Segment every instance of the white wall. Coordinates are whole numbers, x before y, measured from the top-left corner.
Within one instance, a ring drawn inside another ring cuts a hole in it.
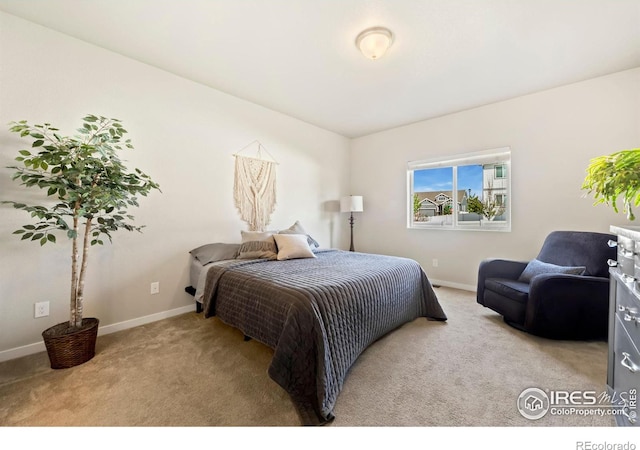
[[[352,140],[351,193],[364,196],[365,210],[358,219],[356,233],[359,250],[414,258],[421,263],[432,280],[448,285],[473,289],[477,281],[477,266],[483,258],[500,257],[528,260],[535,257],[545,236],[551,231],[564,229],[608,232],[610,224],[628,224],[625,218],[603,205],[593,206],[593,199],[580,189],[590,158],[616,151],[640,146],[640,68],[638,68],[394,129]],[[510,233],[498,232],[419,230],[406,228],[406,170],[408,161],[458,154],[506,146],[512,148],[512,229]],[[432,259],[438,259],[438,268],[432,266]]]
[[[272,228],[287,228],[299,219],[309,233],[325,247],[343,246],[348,225],[336,211],[336,201],[348,192],[349,140],[305,123],[0,12],[0,200],[27,200],[35,195],[9,179],[13,171],[6,168],[28,143],[8,131],[8,122],[25,119],[32,123],[50,122],[66,134],[73,134],[85,113],[121,118],[136,149],[125,156],[130,168],[139,167],[160,184],[162,191],[141,199],[141,207],[132,211],[138,224],[147,225],[143,233],[117,232],[112,245],[91,248],[84,315],[99,318],[103,327],[192,307],[192,299],[183,290],[188,283],[188,250],[208,242],[239,242],[241,229],[246,229],[233,205],[233,154],[254,140],[259,140],[277,161],[277,207],[271,221]],[[70,246],[60,244],[40,248],[39,244],[22,242],[10,233],[30,220],[25,213],[0,204],[0,360],[20,355],[19,347],[42,342],[40,334],[46,327],[68,320]],[[51,314],[48,318],[33,319],[34,302],[51,301]],[[151,281],[160,281],[160,294],[151,296],[148,288]]]

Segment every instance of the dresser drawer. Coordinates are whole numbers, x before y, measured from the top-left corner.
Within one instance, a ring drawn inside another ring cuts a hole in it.
[[[635,271],[635,266],[636,262],[635,257],[635,252],[627,251],[621,247],[619,247],[617,253],[617,266],[624,275],[630,279],[637,279]]]
[[[616,289],[616,297],[615,314],[620,323],[615,326],[621,326],[625,328],[635,346],[636,351],[640,352],[640,303],[634,293],[622,283],[618,283]]]
[[[640,412],[640,408],[638,404],[638,391],[640,388],[640,353],[632,342],[630,336],[626,331],[623,323],[621,319],[617,317],[615,341],[614,346],[614,380],[613,391],[617,394],[616,398],[621,402],[622,414],[616,415],[616,421],[618,425],[625,426],[640,426],[640,419],[638,416]]]
[[[636,240],[630,237],[627,237],[622,235],[618,235],[615,243],[611,243],[610,246],[617,246],[617,248],[629,252],[633,253],[636,249]]]

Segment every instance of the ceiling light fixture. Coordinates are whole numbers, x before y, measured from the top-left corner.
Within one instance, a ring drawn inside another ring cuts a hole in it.
[[[363,31],[356,37],[356,45],[365,57],[374,60],[378,59],[384,55],[393,42],[393,35],[391,31],[383,27],[373,27]]]

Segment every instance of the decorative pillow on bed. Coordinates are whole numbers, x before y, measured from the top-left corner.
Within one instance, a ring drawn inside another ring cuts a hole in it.
[[[275,260],[277,257],[277,250],[273,234],[273,232],[255,232],[241,231],[242,239],[242,244],[240,244],[239,252],[237,258],[240,259],[264,259]]]
[[[277,246],[277,260],[283,260],[303,258],[315,258],[316,256],[310,248],[306,235],[300,234],[277,234],[273,236]]]
[[[318,242],[313,239],[305,230],[302,226],[298,220],[292,226],[287,229],[279,231],[278,235],[279,234],[296,234],[305,235],[307,239],[308,245],[316,248],[319,247]]]
[[[189,253],[203,265],[213,262],[231,259],[236,259],[240,248],[240,244],[220,243],[213,243],[211,244],[206,244],[190,251]]]
[[[561,266],[543,262],[536,259],[530,261],[519,278],[518,281],[530,283],[533,277],[539,274],[548,273],[568,274],[581,275],[585,272],[586,268],[585,266]]]

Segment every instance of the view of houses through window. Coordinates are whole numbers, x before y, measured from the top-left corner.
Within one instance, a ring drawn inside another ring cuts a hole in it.
[[[408,184],[409,202],[408,227],[419,228],[480,229],[510,231],[510,149],[503,148],[457,156],[452,158],[410,162],[408,169]]]

